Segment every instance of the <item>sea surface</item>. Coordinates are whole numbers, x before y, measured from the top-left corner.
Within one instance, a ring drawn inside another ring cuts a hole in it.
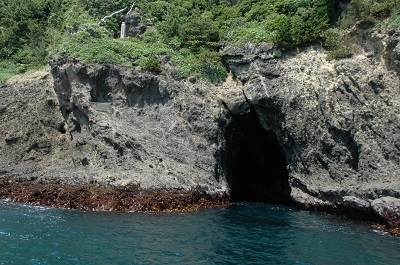
[[[183,264],[352,264],[400,264],[400,238],[389,237],[371,229],[368,224],[349,220],[330,215],[313,213],[286,206],[251,203],[237,203],[231,207],[210,209],[187,213],[136,213],[88,212],[28,206],[0,200],[0,264]]]

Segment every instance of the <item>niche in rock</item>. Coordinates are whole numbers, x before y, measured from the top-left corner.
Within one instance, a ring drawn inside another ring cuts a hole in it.
[[[237,119],[242,135],[242,139],[240,149],[235,161],[234,170],[231,181],[231,196],[234,201],[251,201],[277,203],[290,203],[290,187],[288,181],[288,174],[286,158],[276,138],[272,132],[265,131],[260,122],[255,112],[253,110],[250,114],[241,117]]]
[[[107,82],[108,77],[109,75],[105,73],[104,73],[93,79],[91,83],[90,98],[90,103],[91,107],[97,111],[103,112],[107,112],[109,111],[111,107],[112,97],[112,88]]]
[[[111,91],[111,87],[108,86],[104,84],[98,85],[95,84],[94,86],[93,84],[90,93],[91,98],[91,102],[101,102],[99,103],[111,102],[112,100]]]

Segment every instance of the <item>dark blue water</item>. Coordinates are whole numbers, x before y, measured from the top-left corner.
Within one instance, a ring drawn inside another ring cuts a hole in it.
[[[0,201],[0,264],[228,264],[400,264],[400,239],[386,236],[373,231],[365,224],[342,219],[333,216],[312,213],[285,206],[249,203],[237,204],[231,207],[206,210],[184,214],[116,213],[87,212],[26,206]]]

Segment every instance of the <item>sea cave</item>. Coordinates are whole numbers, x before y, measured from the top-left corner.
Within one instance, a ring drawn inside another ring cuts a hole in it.
[[[283,151],[274,133],[265,130],[262,126],[256,113],[253,109],[249,114],[239,117],[237,122],[241,132],[241,138],[239,150],[234,162],[230,185],[231,187],[231,197],[233,201],[246,201],[276,203],[290,203],[290,187],[288,181],[287,161]]]

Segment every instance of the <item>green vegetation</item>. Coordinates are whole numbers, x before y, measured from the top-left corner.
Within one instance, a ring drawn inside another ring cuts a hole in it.
[[[352,56],[352,52],[351,47],[353,42],[351,38],[345,31],[341,31],[337,28],[331,28],[327,30],[326,30],[324,34],[324,46],[328,51],[327,59],[330,60],[334,59],[347,58]]]
[[[49,56],[57,57],[63,54],[90,62],[110,63],[128,66],[135,65],[146,71],[161,71],[162,66],[158,60],[159,55],[169,55],[171,59],[183,76],[198,75],[211,82],[219,82],[225,78],[227,72],[221,62],[218,51],[220,42],[243,44],[249,41],[259,43],[264,41],[273,43],[283,49],[289,49],[315,42],[322,43],[328,51],[328,59],[334,59],[348,57],[352,54],[351,45],[353,41],[350,34],[355,28],[400,27],[400,0],[354,0],[348,1],[326,0],[135,0],[6,0],[0,3],[0,83],[14,74],[41,67],[47,63]],[[134,1],[136,7],[135,11],[142,15],[142,25],[151,25],[140,38],[118,39],[121,14],[108,19],[103,27],[99,25],[100,19],[123,8],[130,8]],[[345,12],[339,8],[340,2],[349,2]]]
[[[400,0],[352,0],[348,5],[346,11],[337,21],[334,25],[334,28],[327,29],[324,33],[324,46],[328,51],[327,59],[337,59],[350,57],[353,53],[352,47],[355,41],[354,40],[353,33],[359,29],[375,31],[374,30],[380,31],[383,28],[400,28]]]
[[[16,64],[11,61],[2,60],[4,61],[0,61],[0,84],[2,83],[11,77],[18,74],[22,73],[26,71],[26,69],[21,65]]]

